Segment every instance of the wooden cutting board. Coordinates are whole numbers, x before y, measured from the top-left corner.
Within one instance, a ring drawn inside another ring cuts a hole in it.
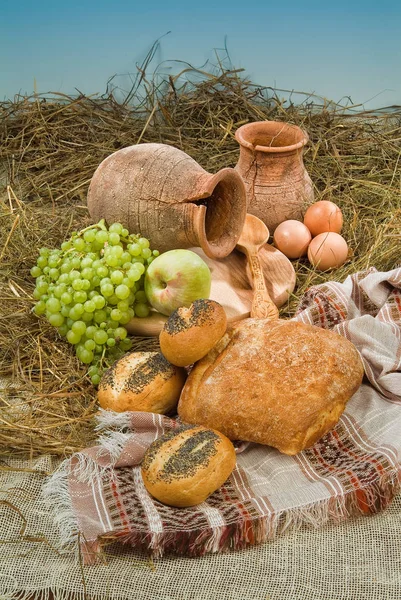
[[[210,298],[220,303],[224,308],[229,322],[249,317],[253,295],[249,270],[245,256],[236,250],[224,259],[216,260],[208,258],[200,248],[190,248],[195,252],[207,263],[211,271],[212,279]],[[285,303],[294,289],[296,282],[296,275],[292,264],[286,256],[270,244],[266,244],[259,252],[268,292],[275,304],[279,307]],[[135,317],[125,326],[130,334],[147,337],[159,335],[168,317],[152,310],[151,316],[144,318]]]

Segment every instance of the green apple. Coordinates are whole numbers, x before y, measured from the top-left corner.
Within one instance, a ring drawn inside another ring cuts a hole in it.
[[[167,251],[155,258],[146,271],[144,287],[147,298],[152,307],[161,313],[168,316],[175,310],[182,306],[189,307],[196,299],[209,298],[211,286],[211,273],[207,264],[195,253],[189,250],[181,249]]]

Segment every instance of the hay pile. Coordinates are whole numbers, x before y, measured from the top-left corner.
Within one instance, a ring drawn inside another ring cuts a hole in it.
[[[119,103],[112,93],[99,97],[53,95],[46,97],[18,97],[0,104],[0,257],[1,296],[0,302],[0,451],[2,455],[24,456],[50,452],[56,455],[66,455],[91,443],[93,436],[93,415],[96,410],[95,392],[86,375],[86,369],[75,357],[69,345],[61,340],[49,324],[31,314],[33,285],[29,272],[41,246],[57,247],[72,231],[89,224],[85,195],[91,176],[100,162],[115,150],[140,142],[160,142],[174,145],[191,155],[207,170],[213,172],[225,166],[235,166],[238,156],[238,146],[234,138],[235,129],[246,122],[267,119],[289,121],[309,131],[310,143],[305,154],[305,163],[316,189],[316,199],[331,199],[342,208],[345,222],[343,233],[354,254],[342,268],[332,273],[316,273],[305,260],[296,261],[297,287],[288,304],[281,309],[281,317],[288,318],[294,313],[298,299],[306,287],[330,279],[343,280],[347,275],[370,266],[387,271],[400,263],[401,194],[401,111],[376,115],[350,112],[335,104],[316,105],[312,98],[297,106],[280,100],[276,93],[254,85],[235,71],[222,71],[217,74],[196,73],[195,82],[180,84],[181,79],[171,77],[160,83],[142,81],[142,97],[138,90]],[[157,340],[136,338],[134,348],[155,349]]]

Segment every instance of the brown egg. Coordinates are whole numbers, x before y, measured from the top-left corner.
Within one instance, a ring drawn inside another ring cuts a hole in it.
[[[317,270],[324,271],[341,266],[346,260],[348,256],[348,246],[344,238],[336,232],[326,232],[320,234],[313,238],[308,248],[308,258],[311,263]]]
[[[318,201],[310,206],[307,210],[304,216],[304,223],[308,228],[313,236],[326,232],[333,232],[340,233],[343,223],[343,217],[340,208],[332,202],[328,201]]]
[[[289,258],[293,259],[298,258],[306,254],[308,246],[312,238],[310,231],[302,222],[295,220],[286,220],[278,225],[274,232],[274,245]]]

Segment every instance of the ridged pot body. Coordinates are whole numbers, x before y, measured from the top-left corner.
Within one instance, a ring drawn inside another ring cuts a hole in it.
[[[232,168],[221,169],[217,174],[209,174],[191,157],[177,148],[164,144],[144,143],[119,150],[108,157],[99,165],[92,178],[88,193],[88,209],[94,221],[104,218],[107,223],[120,222],[132,233],[138,233],[150,239],[152,247],[162,252],[173,249],[200,246],[210,258],[221,258],[227,256],[234,248],[244,225],[247,204],[245,186],[239,174]]]
[[[274,121],[261,121],[242,126],[236,132],[236,138],[240,145],[240,154],[236,169],[244,180],[247,196],[247,211],[261,219],[267,226],[272,234],[277,226],[282,222],[288,219],[302,220],[306,207],[314,201],[313,185],[303,162],[303,149],[308,140],[307,134],[296,126]]]

